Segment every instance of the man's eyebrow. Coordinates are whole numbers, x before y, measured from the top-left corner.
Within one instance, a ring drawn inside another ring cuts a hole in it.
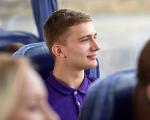
[[[93,36],[91,35],[86,35],[80,38],[79,39],[79,40],[89,37]],[[97,36],[97,33],[95,33],[94,36]]]

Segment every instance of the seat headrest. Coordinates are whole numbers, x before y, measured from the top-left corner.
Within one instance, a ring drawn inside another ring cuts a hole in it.
[[[134,89],[136,85],[136,70],[134,69],[130,70],[127,70],[119,72],[117,72],[109,76],[103,80],[98,80],[93,83],[89,89],[86,100],[81,113],[81,119],[84,120],[131,120],[132,116],[132,97]]]
[[[132,99],[133,101],[133,95],[134,89],[136,85],[137,81],[136,75],[136,71],[135,69],[133,70],[133,69],[131,70],[123,71],[119,73],[116,75],[114,75],[115,79],[114,81],[115,83],[114,87],[115,91],[113,92],[115,92],[114,101],[113,116],[113,120],[132,120],[133,114],[133,104]]]
[[[17,42],[22,43],[26,45],[27,44],[38,42],[38,38],[34,35],[30,33],[26,32],[18,31],[10,31],[2,30],[4,31],[0,31],[0,50],[2,50],[10,44],[13,43]]]

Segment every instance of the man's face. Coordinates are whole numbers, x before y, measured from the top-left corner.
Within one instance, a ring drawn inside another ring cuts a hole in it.
[[[66,43],[63,48],[64,53],[66,57],[66,64],[69,66],[71,66],[78,69],[86,69],[96,67],[97,65],[96,56],[97,58],[97,51],[99,50],[99,46],[96,40],[96,36],[97,34],[92,23],[93,22],[84,22],[86,23],[81,23],[81,24],[70,27],[69,31],[70,33],[69,37],[66,39]]]

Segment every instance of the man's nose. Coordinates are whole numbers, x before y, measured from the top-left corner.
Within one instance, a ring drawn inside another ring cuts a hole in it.
[[[92,43],[91,49],[92,51],[96,51],[100,50],[100,46],[98,42],[95,40],[93,40]]]

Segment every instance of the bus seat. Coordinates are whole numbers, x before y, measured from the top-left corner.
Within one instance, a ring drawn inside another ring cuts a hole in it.
[[[34,17],[38,32],[39,36],[39,40],[40,42],[44,41],[43,28],[44,23],[48,17],[49,16],[53,13],[52,12],[56,11],[58,9],[57,5],[57,1],[55,0],[31,0],[32,5],[32,9]]]
[[[80,120],[132,120],[132,95],[134,89],[136,85],[136,70],[134,69],[130,69],[132,70],[127,70],[119,72],[118,72],[107,77],[106,79],[102,80],[98,80],[94,83],[91,86],[87,95],[87,97],[80,116]]]
[[[30,33],[21,31],[12,31],[2,30],[4,31],[0,31],[0,51],[1,51],[10,44],[13,43],[17,42],[25,44],[33,43],[38,42],[38,38],[34,35]]]
[[[13,57],[17,57],[26,56],[30,58],[33,64],[37,65],[38,68],[37,69],[39,73],[42,77],[43,79],[47,79],[49,75],[50,71],[52,71],[52,70],[54,66],[54,61],[52,56],[49,51],[48,47],[47,47],[45,42],[41,42],[37,43],[34,43],[26,45],[21,48],[13,54]],[[85,71],[89,78],[90,77],[92,79],[96,79],[100,77],[99,63],[97,59],[98,64],[96,68],[90,69]]]

